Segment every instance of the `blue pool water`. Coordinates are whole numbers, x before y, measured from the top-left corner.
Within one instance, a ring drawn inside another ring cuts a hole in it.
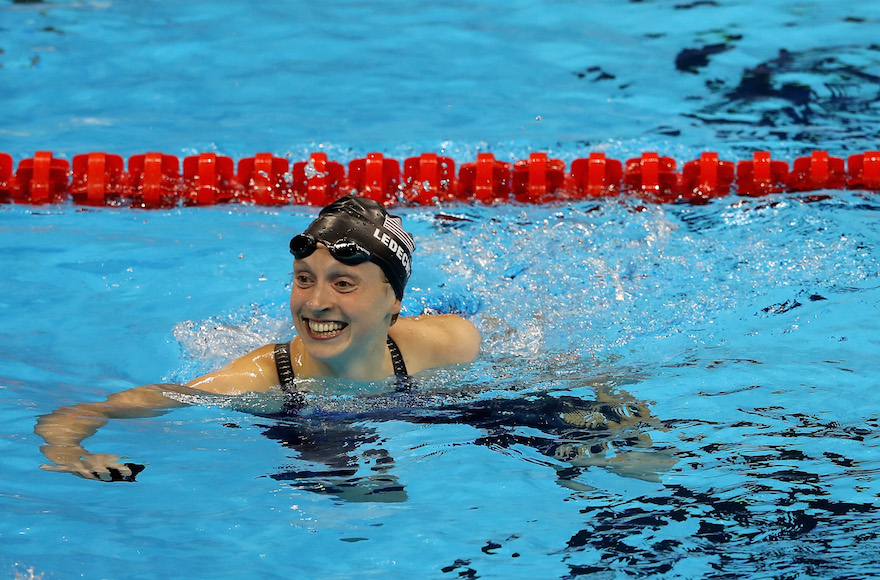
[[[878,336],[880,199],[874,191],[827,190],[750,199],[729,196],[705,205],[651,205],[616,199],[536,206],[473,205],[398,209],[418,242],[415,272],[404,302],[406,313],[455,310],[471,318],[484,334],[483,353],[473,365],[426,373],[407,395],[390,393],[387,385],[317,384],[305,417],[268,416],[278,402],[263,396],[234,401],[212,399],[150,419],[111,422],[86,443],[91,451],[119,454],[148,465],[135,484],[103,484],[45,471],[33,425],[38,415],[145,383],[184,381],[260,344],[288,337],[289,238],[315,215],[311,208],[208,207],[148,211],[0,205],[0,457],[0,576],[22,578],[291,578],[626,578],[868,578],[880,573]],[[485,2],[420,7],[401,2],[254,5],[231,1],[206,3],[0,3],[0,76],[4,88],[0,148],[18,160],[46,148],[66,157],[96,149],[128,155],[154,150],[180,155],[209,150],[240,157],[267,150],[299,160],[318,148],[342,162],[374,150],[397,156],[444,150],[460,164],[487,150],[512,161],[540,149],[568,161],[597,149],[622,159],[653,149],[685,162],[707,149],[741,159],[760,147],[788,159],[820,147],[838,156],[876,149],[879,8],[804,2]]]

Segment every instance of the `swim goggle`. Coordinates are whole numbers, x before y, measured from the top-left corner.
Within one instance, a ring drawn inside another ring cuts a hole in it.
[[[370,260],[372,255],[368,250],[356,242],[344,238],[332,244],[325,242],[319,242],[325,245],[333,258],[346,265],[356,265],[364,263]],[[291,239],[289,246],[291,254],[297,259],[302,259],[311,255],[317,248],[319,241],[309,234],[299,234]]]

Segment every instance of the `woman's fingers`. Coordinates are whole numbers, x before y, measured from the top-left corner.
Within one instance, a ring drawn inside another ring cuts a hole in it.
[[[76,462],[61,464],[45,464],[40,466],[43,470],[52,471],[67,472],[84,478],[107,482],[123,481],[128,482],[134,482],[137,475],[145,469],[144,465],[129,462],[120,464],[118,456],[107,454],[88,454]]]

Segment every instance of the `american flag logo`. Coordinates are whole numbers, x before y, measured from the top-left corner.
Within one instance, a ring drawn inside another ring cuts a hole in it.
[[[384,228],[396,236],[401,243],[412,253],[415,251],[415,245],[412,236],[403,230],[402,226],[402,222],[400,218],[395,216],[386,215],[383,224]]]

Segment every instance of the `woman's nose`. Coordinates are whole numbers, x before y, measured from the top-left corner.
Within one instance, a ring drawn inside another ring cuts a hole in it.
[[[318,282],[312,287],[306,302],[307,307],[314,312],[320,312],[328,310],[332,307],[332,296],[329,287],[322,283]]]

